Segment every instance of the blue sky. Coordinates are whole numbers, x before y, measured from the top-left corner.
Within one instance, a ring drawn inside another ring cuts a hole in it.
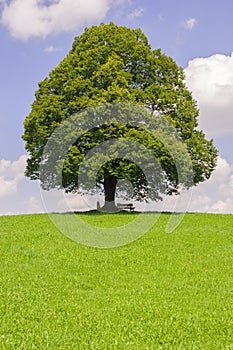
[[[229,0],[215,1],[205,0],[201,1],[179,0],[147,0],[143,1],[119,0],[46,0],[0,0],[0,38],[1,42],[0,69],[0,97],[1,101],[0,116],[0,214],[39,212],[43,210],[38,183],[31,182],[23,176],[26,154],[21,136],[23,132],[23,122],[30,109],[37,86],[70,50],[74,37],[80,34],[86,26],[113,21],[117,24],[142,29],[148,38],[152,48],[161,48],[164,53],[170,56],[185,69],[187,84],[197,102],[200,109],[199,124],[209,138],[214,138],[216,146],[219,150],[219,161],[218,166],[210,181],[195,188],[189,210],[194,211],[223,212],[233,212],[233,162],[232,147],[233,125],[232,111],[233,107],[233,45],[232,41],[233,25],[232,17],[233,3]]]

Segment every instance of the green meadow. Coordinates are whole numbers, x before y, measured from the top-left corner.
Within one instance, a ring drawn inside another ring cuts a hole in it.
[[[0,217],[0,317],[1,321],[0,336],[0,349],[20,349],[25,350],[40,349],[61,350],[78,349],[106,349],[139,350],[148,349],[177,350],[233,350],[233,215],[186,214],[180,226],[171,234],[165,233],[165,227],[169,218],[169,214],[162,214],[152,229],[141,238],[125,246],[109,249],[100,249],[83,246],[64,236],[52,223],[46,214],[33,215],[11,216]],[[93,225],[111,227],[125,224],[134,218],[134,214],[93,214],[79,214],[83,220]]]

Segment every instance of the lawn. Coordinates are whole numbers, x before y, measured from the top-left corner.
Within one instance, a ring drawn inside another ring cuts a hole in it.
[[[0,217],[0,316],[1,320],[0,337],[0,349],[20,349],[25,350],[40,349],[61,350],[80,349],[104,349],[141,350],[145,349],[180,350],[221,350],[233,349],[233,215],[187,214],[178,228],[171,234],[164,233],[169,214],[162,214],[153,228],[141,238],[123,247],[108,249],[91,248],[76,243],[59,232],[46,214],[6,217]],[[86,221],[97,226],[115,227],[132,220],[135,214],[78,214]]]

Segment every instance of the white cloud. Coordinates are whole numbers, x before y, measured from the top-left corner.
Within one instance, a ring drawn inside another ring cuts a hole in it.
[[[193,60],[189,61],[188,67],[185,69],[187,86],[193,93],[195,100],[197,100],[200,111],[200,126],[209,136],[224,135],[233,133],[233,53],[229,56],[218,54],[205,58],[196,58]]]
[[[14,195],[17,191],[17,187],[20,182],[24,177],[24,171],[25,169],[27,156],[23,155],[18,160],[14,161],[6,160],[4,159],[0,160],[0,198],[3,198]]]
[[[160,12],[157,16],[157,18],[161,21],[165,20],[164,19],[164,17]]]
[[[96,209],[97,205],[97,200],[104,202],[102,197],[97,194],[95,195],[83,195],[76,193],[66,193],[61,190],[53,189],[49,191],[41,190],[40,192],[42,200],[43,198],[43,203],[44,211],[49,213],[52,212],[59,212],[78,211],[82,211]]]
[[[16,160],[6,160],[4,159],[0,160],[0,215],[11,215],[44,212],[44,209],[40,193],[39,182],[37,181],[32,181],[25,177],[24,173],[26,167],[27,155],[22,155]]]
[[[233,166],[228,163],[224,158],[218,157],[218,164],[210,179],[204,183],[202,183],[193,190],[192,201],[190,207],[190,211],[197,211],[219,213],[233,213]]]
[[[7,4],[5,4],[2,12],[1,21],[8,29],[13,37],[23,40],[26,40],[32,37],[45,37],[51,34],[74,31],[81,27],[98,21],[104,18],[111,6],[119,5],[125,1],[123,0],[119,0],[115,1],[111,0],[54,0],[47,1],[43,0],[12,0]]]
[[[48,53],[52,53],[55,52],[60,51],[60,49],[53,46],[48,46],[50,47],[46,47],[44,50],[44,52]]]
[[[233,213],[233,165],[231,165],[224,159],[218,156],[218,164],[210,179],[187,191],[182,192],[180,196],[169,196],[165,197],[164,202],[159,202],[151,206],[150,210],[186,212],[198,212],[221,213]]]
[[[44,212],[44,209],[42,205],[41,200],[40,198],[36,198],[35,196],[30,196],[24,203],[25,208],[27,208],[27,212],[30,213],[39,213]]]
[[[185,28],[190,29],[190,30],[194,28],[193,27],[197,24],[197,20],[195,18],[192,18],[188,19],[185,23]]]
[[[143,15],[144,11],[144,10],[143,8],[140,8],[136,9],[128,15],[128,17],[130,20],[134,20],[134,19],[139,17]]]
[[[24,174],[26,163],[27,156],[26,155],[22,155],[19,159],[15,161],[5,160],[0,160],[0,198],[1,198],[13,195],[17,192],[17,188],[20,181],[24,178]]]
[[[230,198],[228,198],[224,201],[220,200],[215,203],[214,204],[212,207],[212,211],[216,213],[233,213],[233,200]]]

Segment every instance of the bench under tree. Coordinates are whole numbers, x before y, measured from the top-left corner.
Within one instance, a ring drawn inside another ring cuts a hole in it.
[[[135,207],[134,207],[133,203],[124,204],[122,203],[117,203],[117,207],[119,210],[123,210],[128,209],[126,210],[134,211]]]

